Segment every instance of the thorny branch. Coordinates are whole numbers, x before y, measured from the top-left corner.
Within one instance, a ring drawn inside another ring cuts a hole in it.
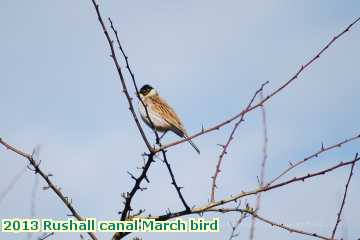
[[[117,41],[118,46],[125,60],[126,64],[126,68],[131,76],[134,87],[135,88],[138,99],[144,107],[146,112],[147,117],[149,120],[156,138],[156,143],[160,145],[161,147],[160,139],[152,121],[149,115],[147,107],[141,99],[137,85],[134,74],[129,65],[128,57],[125,52],[120,42],[120,40],[118,36],[118,33],[114,26],[112,21],[110,17],[108,19],[110,23],[110,27],[114,33]],[[172,180],[172,185],[174,185],[179,197],[185,208],[185,209],[189,211],[190,209],[185,200],[181,192],[181,187],[178,186],[176,182],[175,177],[166,156],[166,151],[162,149],[163,160],[168,170]],[[131,208],[131,207],[126,208],[126,207],[130,205],[132,198],[136,191],[134,193],[133,190],[128,197],[130,198],[126,198],[125,207],[124,211],[123,212],[123,217],[125,212],[130,212]],[[146,171],[149,169],[145,167],[143,169],[143,174],[145,171],[145,177],[146,175]],[[131,177],[136,180],[136,184],[137,183],[139,179],[137,179],[132,175]],[[136,189],[136,188],[135,186],[132,190]],[[148,163],[151,164],[151,161]],[[133,191],[133,196],[131,194],[132,193]],[[138,189],[140,189],[139,185]]]
[[[239,236],[239,232],[238,234],[236,231],[240,225],[249,214],[248,213],[244,211],[240,211],[240,216],[234,225],[231,224],[231,233],[229,237],[229,240],[232,240]],[[230,212],[225,210],[227,209],[221,208],[223,209],[214,209],[214,211],[217,211],[223,213]],[[240,209],[241,203],[241,201],[240,200],[236,207],[234,211]],[[249,206],[246,202],[246,208],[250,207]]]
[[[121,220],[126,220],[130,211],[132,210],[131,205],[131,203],[132,199],[137,191],[141,189],[140,185],[143,180],[146,179],[147,179],[147,173],[149,169],[152,162],[154,162],[154,154],[150,153],[146,162],[139,177],[138,178],[134,178],[135,182],[134,186],[133,186],[132,190],[125,195],[125,199],[124,208],[121,213]]]
[[[150,125],[154,133],[156,141],[156,143],[160,145],[160,139],[158,134],[150,117],[147,106],[143,101],[140,96],[139,90],[135,79],[135,76],[129,65],[128,57],[125,52],[122,46],[118,36],[118,32],[115,28],[111,19],[112,18],[108,18],[108,19],[110,23],[110,27],[114,33],[117,41],[118,46],[125,60],[126,64],[126,68],[128,71],[132,79],[133,85],[135,89],[136,93],[136,95],[138,99],[144,107],[147,119],[149,119]]]
[[[171,177],[172,181],[171,183],[175,188],[182,203],[185,208],[186,211],[190,211],[190,208],[186,202],[181,192],[181,186],[180,188],[177,184],[172,170],[170,164],[167,159],[166,155],[165,150],[162,150],[163,160],[166,165]]]
[[[275,189],[297,182],[303,182],[308,179],[328,173],[333,171],[336,169],[344,167],[352,164],[359,161],[360,157],[358,156],[350,161],[343,162],[339,162],[339,163],[323,170],[316,172],[307,174],[299,177],[295,177],[289,180],[278,183],[270,186],[266,185],[262,187],[259,187],[253,190],[245,192],[243,191],[235,195],[231,195],[221,200],[215,202],[211,202],[203,206],[197,207],[192,208],[190,213],[183,211],[175,212],[162,215],[158,216],[152,216],[151,218],[158,220],[166,220],[186,215],[203,213],[215,208],[216,207],[224,205],[231,202],[235,202],[244,197],[259,194],[257,193],[266,192]]]
[[[32,155],[28,154],[17,148],[11,145],[6,142],[1,138],[0,139],[0,144],[2,145],[7,149],[27,159],[32,167],[35,174],[39,174],[46,182],[48,186],[48,188],[52,189],[55,193],[70,211],[75,218],[80,221],[84,220],[73,207],[71,202],[60,190],[50,179],[49,175],[44,173],[40,168],[39,163],[37,163],[34,159]],[[93,240],[97,240],[97,238],[94,233],[90,232],[88,232],[88,234]]]
[[[343,209],[345,205],[346,197],[347,197],[348,187],[350,183],[351,179],[353,175],[353,170],[356,162],[353,162],[351,166],[350,172],[345,187],[345,189],[341,205],[338,213],[337,214],[337,219],[334,228],[332,232],[331,239],[334,239],[335,235],[338,225],[339,224],[341,220],[341,216]],[[355,160],[358,156],[358,155],[357,153],[355,156]]]
[[[248,109],[244,109],[238,114],[227,120],[207,129],[203,129],[199,132],[181,140],[175,141],[169,144],[165,144],[161,147],[154,150],[157,152],[161,151],[162,149],[166,149],[176,145],[187,141],[202,135],[213,131],[218,130],[225,125],[229,124],[236,119],[257,108],[261,106],[266,102],[285,88],[295,80],[299,77],[299,75],[321,56],[334,42],[344,34],[350,30],[352,26],[356,24],[360,19],[360,17],[358,17],[340,33],[332,38],[319,52],[315,54],[316,55],[298,69],[299,70],[286,82],[262,100]]]
[[[135,184],[132,189],[129,193],[125,194],[125,199],[124,208],[121,213],[121,220],[125,220],[132,209],[131,204],[132,199],[137,191],[141,189],[140,185],[143,180],[147,178],[147,172],[151,164],[154,160],[153,159],[155,153],[148,140],[141,126],[136,114],[132,103],[132,99],[128,93],[125,80],[123,76],[121,68],[116,56],[115,50],[113,45],[113,41],[110,36],[107,30],[103,20],[100,12],[99,7],[95,0],[91,0],[96,11],[97,17],[98,15],[98,20],[101,26],[109,45],[111,52],[111,58],[112,58],[118,73],[123,89],[124,94],[125,94],[129,104],[129,109],[131,112],[135,122],[145,143],[147,147],[150,152],[148,155],[148,159],[139,177],[135,179]],[[113,235],[113,239],[120,239],[128,233],[117,233]],[[112,28],[115,34],[117,38],[117,33],[115,29],[112,25],[112,22],[110,21]],[[119,47],[121,46],[118,40]],[[158,139],[156,131],[155,133]],[[137,92],[138,95],[138,89]]]
[[[351,142],[360,138],[360,133],[352,137],[344,140],[340,142],[334,144],[327,147],[324,147],[323,143],[320,150],[305,158],[295,163],[289,162],[289,167],[286,169],[279,175],[264,185],[269,186],[271,185],[285,175],[291,170],[296,167],[304,163],[313,158],[317,157],[321,154],[333,149],[338,148],[339,148],[345,144]]]
[[[229,239],[230,240],[234,239],[234,238],[238,237],[239,233],[236,233],[236,231],[239,226],[248,215],[246,212],[241,212],[240,215],[239,219],[236,221],[235,225],[231,225],[231,233]]]
[[[204,206],[196,208],[197,207],[192,208],[190,212],[186,211],[181,211],[158,216],[151,216],[147,217],[150,218],[163,221],[182,216],[196,214],[202,214],[208,212],[216,212],[223,213],[233,211],[247,212],[247,213],[264,222],[269,224],[286,230],[291,233],[293,232],[314,237],[321,239],[328,240],[333,240],[335,239],[320,235],[316,233],[312,233],[297,229],[286,226],[287,225],[277,223],[260,216],[254,211],[248,208],[244,209],[235,208],[233,209],[217,208],[218,206],[222,206],[226,204],[231,202],[236,201],[246,196],[255,195],[259,193],[282,187],[288,185],[292,183],[301,181],[331,172],[338,168],[344,167],[351,164],[353,169],[354,164],[360,160],[360,158],[357,153],[354,159],[350,161],[342,162],[338,163],[338,164],[318,172],[308,174],[300,177],[295,177],[287,181],[282,182],[272,186],[266,186],[250,191],[246,192],[242,192],[234,196],[231,196],[220,201],[210,203]]]
[[[229,148],[230,143],[233,139],[236,131],[241,122],[244,121],[244,116],[246,115],[242,115],[238,122],[236,122],[227,141],[225,145],[220,145],[222,148],[221,155],[220,153],[219,158],[216,166],[214,175],[211,177],[212,181],[211,190],[211,202],[215,202],[215,197],[216,181],[217,177],[221,171],[220,167],[224,156],[227,152],[228,146]],[[250,108],[253,102],[256,97],[263,89],[265,85],[269,83],[268,81],[264,83],[263,83],[259,89],[255,92],[252,98],[248,104],[246,108],[246,110]]]
[[[114,63],[116,68],[122,85],[123,91],[127,99],[129,105],[129,109],[132,114],[133,118],[142,137],[142,138],[146,145],[149,151],[152,152],[154,151],[147,138],[142,128],[138,118],[136,114],[132,103],[132,99],[129,93],[128,92],[125,80],[123,76],[121,68],[116,56],[115,50],[113,45],[113,41],[110,36],[107,30],[102,18],[99,10],[99,6],[96,2],[95,0],[92,0],[93,5],[96,11],[98,18],[98,20],[101,26],[109,45],[111,53],[110,57],[111,57]]]
[[[239,212],[242,214],[248,214],[265,223],[274,227],[277,227],[286,230],[290,233],[296,233],[313,237],[325,240],[336,240],[319,234],[293,228],[281,223],[277,223],[273,221],[261,216],[254,211],[250,209],[230,208],[218,208],[210,211],[225,213],[228,212]]]
[[[108,19],[110,23],[110,27],[114,33],[117,41],[118,46],[125,60],[126,64],[126,68],[131,76],[134,87],[135,88],[138,99],[143,105],[148,119],[149,119],[151,127],[155,135],[156,139],[156,143],[161,147],[160,139],[158,134],[150,117],[147,107],[141,98],[139,92],[133,71],[131,69],[129,64],[128,57],[125,52],[121,44],[120,40],[118,36],[118,32],[115,28],[111,19],[112,18],[108,18]],[[171,184],[174,186],[182,203],[187,211],[190,211],[190,208],[186,202],[181,192],[181,187],[178,186],[176,182],[175,177],[171,168],[171,166],[167,159],[166,152],[165,150],[162,150],[163,160],[168,170],[172,180]],[[130,205],[131,199],[130,197],[129,199],[127,199]],[[133,176],[131,177],[136,180],[138,180]],[[145,167],[144,170],[148,171]]]

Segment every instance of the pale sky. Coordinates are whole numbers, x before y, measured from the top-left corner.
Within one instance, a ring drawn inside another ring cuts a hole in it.
[[[0,137],[28,152],[39,144],[43,170],[54,175],[52,179],[73,202],[74,206],[82,216],[95,217],[99,220],[116,220],[122,205],[121,193],[129,191],[133,183],[126,171],[139,174],[136,168],[142,164],[141,154],[146,150],[131,116],[116,73],[104,35],[101,30],[91,1],[16,1],[4,0],[0,9],[1,47],[0,107],[1,111]],[[190,134],[229,118],[243,109],[260,84],[270,80],[264,91],[266,95],[285,82],[307,61],[333,37],[359,16],[360,2],[327,0],[315,1],[286,1],[274,0],[252,1],[140,1],[124,2],[111,0],[99,2],[104,19],[110,16],[117,28],[139,85],[150,83],[175,108]],[[276,176],[288,166],[288,161],[299,160],[320,149],[322,141],[326,146],[360,133],[359,91],[360,24],[339,40],[292,84],[266,104],[267,121],[269,140],[266,179]],[[268,218],[307,231],[330,235],[335,223],[349,169],[344,167],[329,174],[263,194],[262,208],[259,213]],[[232,128],[232,124],[220,130],[194,139],[201,152],[198,156],[188,143],[176,146],[167,152],[178,183],[184,187],[183,194],[190,206],[205,204],[209,199],[211,180],[220,151],[217,144],[225,142]],[[262,139],[261,113],[257,110],[247,115],[246,120],[239,128],[224,160],[218,182],[217,199],[255,188],[260,170]],[[174,211],[183,210],[165,166],[159,160],[150,167],[150,184],[144,183],[149,189],[134,196],[133,207],[146,209],[146,214],[161,215],[168,207]],[[35,176],[28,170],[0,203],[0,218],[29,217]],[[360,167],[356,165],[338,234],[351,240],[360,237],[358,204],[359,200]],[[283,180],[317,171],[343,161],[351,160],[360,147],[359,140],[314,159],[289,174]],[[236,214],[221,215],[207,214],[208,219],[219,215],[221,222],[221,232],[216,234],[189,233],[155,234],[134,234],[126,239],[140,235],[146,239],[228,239],[231,231],[230,224],[239,218]],[[37,193],[35,211],[38,218],[65,219],[69,212],[53,192],[40,190],[46,184],[40,179]],[[25,160],[0,147],[0,160],[3,170],[0,176],[0,192],[4,191],[14,176],[25,167]],[[255,239],[311,239],[257,222]],[[250,220],[239,226],[239,239],[248,238]],[[27,239],[27,234],[6,234],[0,232],[0,239]],[[79,234],[56,234],[52,239],[80,239]],[[179,138],[170,132],[163,140],[169,143]],[[99,239],[110,239],[111,234],[98,234]],[[153,142],[151,131],[143,125],[149,137]],[[134,93],[127,73],[130,92]],[[254,203],[254,198],[248,198],[249,203]]]

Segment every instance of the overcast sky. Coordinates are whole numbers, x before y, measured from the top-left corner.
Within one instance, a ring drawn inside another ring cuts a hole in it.
[[[95,217],[99,220],[116,220],[122,205],[121,193],[129,190],[133,183],[126,172],[139,173],[136,168],[142,164],[141,154],[146,148],[133,122],[114,67],[107,44],[90,1],[28,1],[4,0],[0,8],[1,45],[0,64],[0,137],[28,152],[36,145],[40,146],[41,168],[54,175],[52,179],[72,201],[81,216]],[[360,2],[355,0],[287,1],[274,0],[252,1],[190,1],[109,1],[99,2],[104,18],[110,16],[117,27],[139,85],[150,83],[174,107],[190,134],[199,131],[202,125],[209,127],[237,113],[244,108],[256,89],[265,81],[270,81],[265,90],[265,95],[280,86],[333,37],[359,16]],[[341,38],[292,84],[265,104],[269,140],[266,179],[276,176],[288,166],[288,161],[299,160],[320,149],[322,141],[325,146],[360,133],[359,91],[360,25],[355,25],[353,29]],[[349,169],[345,168],[314,179],[284,187],[264,194],[260,213],[265,217],[307,231],[329,235],[335,223]],[[200,206],[208,201],[213,173],[221,149],[216,144],[225,142],[232,128],[232,124],[223,129],[194,139],[201,151],[198,156],[188,143],[176,146],[167,152],[177,179],[190,206]],[[260,168],[262,141],[261,111],[256,110],[247,115],[246,120],[240,127],[224,159],[218,182],[217,199],[256,187]],[[145,208],[147,214],[163,214],[168,207],[174,211],[182,209],[165,166],[159,160],[151,166],[149,174],[150,184],[142,184],[150,189],[136,195],[133,205],[136,209]],[[0,218],[30,217],[31,199],[35,178],[32,172],[26,171],[6,197],[0,200]],[[356,165],[338,234],[352,240],[359,236],[360,167]],[[342,161],[350,160],[360,148],[360,141],[356,141],[312,160],[292,172],[283,180],[317,171]],[[40,190],[45,184],[41,178],[36,195],[35,217],[65,219],[69,212],[53,192]],[[217,234],[132,234],[150,239],[228,239],[230,232],[230,222],[237,221],[237,214],[221,215],[209,214],[205,217],[221,216],[221,231]],[[17,173],[25,167],[25,160],[0,147],[0,192],[4,191]],[[258,222],[255,239],[309,239]],[[250,220],[239,226],[240,239],[248,238]],[[26,234],[15,235],[0,233],[0,239],[28,239]],[[80,239],[79,234],[56,234],[52,239]],[[179,138],[170,132],[163,141],[170,142]],[[100,239],[110,239],[111,234],[98,234]],[[151,132],[146,128],[147,135],[153,140]],[[248,198],[249,203],[254,203],[253,198]]]

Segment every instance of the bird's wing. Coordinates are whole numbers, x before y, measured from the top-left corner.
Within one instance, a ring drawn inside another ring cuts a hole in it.
[[[174,128],[174,132],[181,137],[183,137],[186,132],[179,118],[175,112],[167,103],[165,103],[167,102],[157,95],[157,96],[151,96],[152,110],[155,112],[169,124]]]

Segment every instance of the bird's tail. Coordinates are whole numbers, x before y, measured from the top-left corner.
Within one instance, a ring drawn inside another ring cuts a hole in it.
[[[200,154],[200,150],[198,148],[192,141],[193,140],[188,140],[188,141],[191,145],[196,151],[199,155]],[[183,136],[186,138],[189,136],[186,134]]]

